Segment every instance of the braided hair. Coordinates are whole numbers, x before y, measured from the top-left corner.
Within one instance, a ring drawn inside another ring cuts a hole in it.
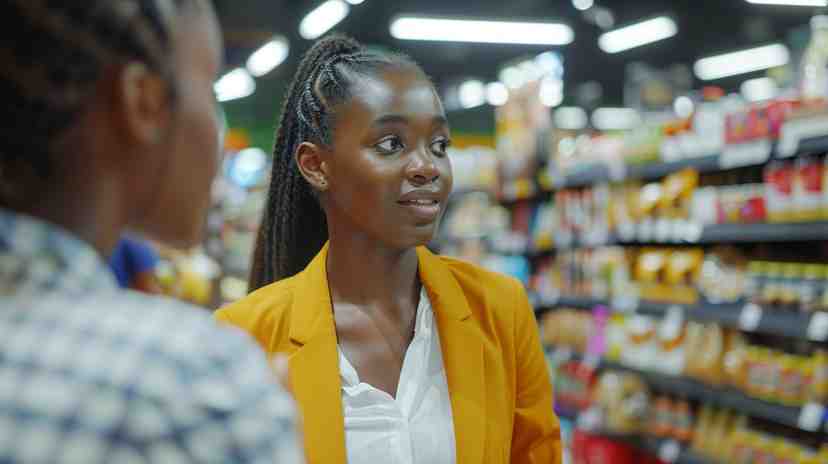
[[[171,38],[174,21],[183,7],[198,6],[198,0],[89,0],[81,1],[27,0],[3,0],[0,18],[0,98],[6,107],[0,119],[0,167],[11,162],[24,161],[40,175],[47,178],[50,173],[50,156],[56,139],[76,121],[94,95],[96,84],[107,66],[132,60],[140,61],[167,80],[174,95],[174,83],[172,79]]]
[[[300,144],[310,142],[331,147],[337,107],[353,97],[352,88],[358,76],[378,76],[389,69],[410,69],[426,77],[420,67],[409,58],[400,54],[383,54],[370,51],[354,40],[340,35],[332,35],[318,41],[304,56],[290,85],[284,103],[276,136],[270,188],[254,253],[249,285],[251,291],[268,284],[294,275],[306,267],[328,239],[327,223],[316,192],[299,171],[294,155]]]

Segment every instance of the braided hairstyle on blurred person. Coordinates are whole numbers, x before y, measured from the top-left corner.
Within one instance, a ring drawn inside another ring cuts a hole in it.
[[[319,195],[302,175],[295,161],[296,150],[304,142],[311,142],[328,147],[332,144],[335,127],[337,106],[347,102],[353,97],[353,85],[362,76],[378,76],[384,71],[396,69],[410,69],[426,77],[421,68],[407,56],[400,54],[384,54],[370,51],[354,40],[340,35],[332,35],[318,41],[304,56],[290,85],[284,103],[276,136],[270,188],[254,253],[249,285],[251,291],[278,280],[293,276],[302,270],[320,250],[328,238],[326,218],[319,201]]]
[[[108,66],[137,60],[159,75],[169,84],[170,99],[175,96],[171,55],[171,36],[176,18],[183,8],[198,7],[196,0],[88,0],[80,1],[30,0],[4,0],[0,22],[0,97],[6,105],[0,123],[0,183],[7,183],[16,176],[21,168],[32,170],[40,177],[47,178],[51,175],[55,146],[62,133],[76,122],[95,93],[97,83]]]

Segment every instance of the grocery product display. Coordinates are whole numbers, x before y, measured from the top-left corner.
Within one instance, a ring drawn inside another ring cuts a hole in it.
[[[473,258],[524,280],[533,298],[555,390],[555,408],[560,417],[576,424],[571,449],[573,462],[764,463],[828,463],[828,167],[828,98],[826,16],[812,20],[812,37],[788,90],[756,102],[709,84],[685,95],[690,111],[629,109],[637,114],[637,122],[622,130],[601,130],[596,127],[555,127],[559,119],[531,118],[525,88],[516,99],[525,106],[498,113],[498,134],[508,142],[499,151],[521,140],[520,153],[507,170],[500,161],[496,187],[483,197],[461,201],[465,224],[486,223],[474,237]],[[515,129],[517,116],[532,122]]]

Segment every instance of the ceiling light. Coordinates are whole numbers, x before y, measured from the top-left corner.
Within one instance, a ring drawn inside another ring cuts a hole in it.
[[[669,38],[676,35],[678,31],[676,24],[670,17],[662,16],[634,24],[616,29],[602,34],[599,38],[599,46],[605,53],[616,53]]]
[[[562,80],[550,77],[546,77],[541,81],[539,91],[539,99],[544,106],[553,107],[560,105],[563,101],[563,82]]]
[[[583,129],[587,126],[588,120],[587,114],[585,110],[579,107],[561,107],[556,109],[553,116],[555,127],[565,130],[579,130]]]
[[[349,4],[354,5],[358,5],[363,3],[365,1],[363,0],[346,0]]]
[[[606,131],[615,130],[627,130],[632,129],[640,125],[641,121],[639,114],[635,110],[628,108],[599,108],[594,111],[592,117],[592,123],[595,128]]]
[[[822,7],[828,6],[828,0],[747,0],[747,2],[752,4],[773,5],[799,6]]]
[[[486,89],[484,83],[478,80],[469,80],[462,83],[459,87],[459,101],[462,107],[466,109],[472,108],[483,105],[486,101]]]
[[[409,40],[490,43],[541,45],[563,45],[571,43],[574,38],[574,33],[568,25],[559,23],[522,22],[453,19],[413,16],[402,16],[393,21],[390,28],[392,36],[398,39]]]
[[[563,76],[564,70],[563,62],[560,54],[555,52],[545,52],[536,56],[534,60],[535,65],[542,72],[550,75],[559,76]]]
[[[735,75],[757,71],[784,65],[788,63],[790,55],[787,47],[780,43],[760,47],[699,59],[694,66],[695,75],[703,80],[712,80]]]
[[[225,102],[246,97],[254,93],[256,88],[255,81],[245,68],[236,68],[223,76],[214,84],[214,91],[219,102]]]
[[[350,8],[348,4],[341,0],[328,0],[306,15],[300,24],[300,35],[304,38],[310,40],[316,39],[324,34],[344,19],[348,14]]]
[[[692,115],[695,107],[693,100],[686,96],[680,96],[675,99],[673,106],[673,109],[676,115],[681,118],[687,118]]]
[[[504,104],[508,101],[509,93],[507,86],[500,82],[491,82],[486,87],[486,95],[488,103],[493,106],[500,106]]]
[[[769,100],[776,97],[779,91],[778,86],[774,80],[768,77],[763,77],[761,78],[751,79],[743,82],[740,89],[742,94],[746,100],[753,102]]]
[[[282,63],[288,57],[289,51],[289,45],[287,39],[280,37],[268,42],[253,53],[249,58],[247,62],[247,68],[251,75],[255,77],[260,77],[270,72]]]
[[[594,6],[594,0],[573,0],[572,2],[574,7],[579,10],[584,11]]]

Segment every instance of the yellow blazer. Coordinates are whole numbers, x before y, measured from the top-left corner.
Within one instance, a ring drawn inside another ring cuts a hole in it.
[[[417,249],[420,277],[432,303],[438,330],[450,395],[456,439],[457,462],[464,464],[527,463],[559,464],[561,460],[559,425],[553,409],[550,381],[533,311],[523,288],[517,280],[486,271],[476,266],[433,254],[423,247]],[[295,276],[264,287],[216,313],[217,319],[239,327],[252,335],[269,354],[283,353],[288,355],[290,385],[302,415],[306,457],[310,464],[346,464],[346,456],[337,342],[326,271],[327,244],[305,270]]]

